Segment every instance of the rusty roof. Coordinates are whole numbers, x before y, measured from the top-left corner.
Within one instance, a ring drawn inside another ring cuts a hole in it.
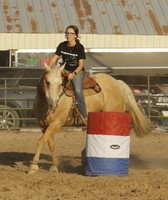
[[[168,35],[168,0],[0,0],[0,32],[3,33],[63,33],[68,25],[73,24],[78,26],[80,33],[87,34],[108,34],[131,35]]]

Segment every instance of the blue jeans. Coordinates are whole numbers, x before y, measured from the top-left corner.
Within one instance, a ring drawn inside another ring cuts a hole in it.
[[[83,118],[87,118],[87,114],[85,101],[82,89],[83,89],[83,83],[85,72],[84,70],[81,70],[72,80],[73,87],[76,100],[78,104],[79,108],[80,111]]]

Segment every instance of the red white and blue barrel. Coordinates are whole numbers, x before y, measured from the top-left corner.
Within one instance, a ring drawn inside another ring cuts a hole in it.
[[[87,176],[106,175],[113,175],[124,176],[128,175],[129,162],[130,152],[130,135],[131,129],[130,125],[131,119],[130,115],[128,113],[112,112],[90,112],[88,115],[87,139],[86,146],[86,172],[85,170]]]

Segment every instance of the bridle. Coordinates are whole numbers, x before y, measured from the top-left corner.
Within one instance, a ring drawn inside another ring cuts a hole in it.
[[[53,112],[55,112],[56,108],[58,107],[58,103],[60,100],[63,94],[65,94],[67,96],[66,92],[68,84],[69,86],[71,81],[70,80],[66,81],[66,79],[65,81],[66,77],[62,76],[62,84],[60,86],[62,87],[62,91],[58,97],[58,101],[57,102],[56,107],[53,108],[53,107],[49,105],[49,109]],[[45,74],[44,76],[43,85],[45,89],[47,86],[47,79]],[[45,99],[46,101],[46,96]]]

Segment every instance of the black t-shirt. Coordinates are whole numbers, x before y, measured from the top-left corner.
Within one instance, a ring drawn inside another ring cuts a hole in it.
[[[84,46],[80,43],[77,41],[75,46],[71,47],[68,46],[67,41],[63,41],[65,42],[60,43],[57,48],[55,54],[59,56],[63,56],[62,57],[63,62],[66,62],[65,69],[71,72],[72,72],[77,68],[79,63],[79,59],[86,59],[85,51],[84,50]]]

